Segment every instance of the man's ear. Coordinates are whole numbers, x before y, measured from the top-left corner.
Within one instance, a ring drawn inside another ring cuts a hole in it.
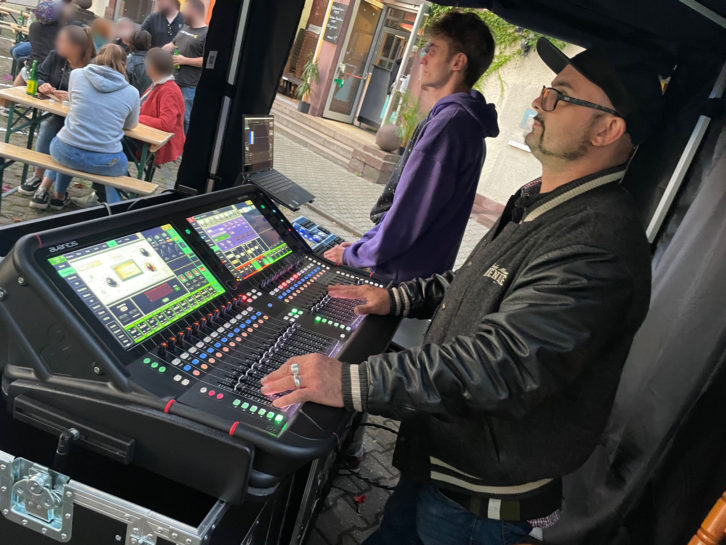
[[[458,52],[453,56],[451,66],[454,71],[463,71],[466,67],[468,63],[468,58],[464,52]]]
[[[619,140],[627,130],[626,121],[620,117],[612,115],[605,115],[595,124],[594,131],[591,140],[592,146],[605,147]]]

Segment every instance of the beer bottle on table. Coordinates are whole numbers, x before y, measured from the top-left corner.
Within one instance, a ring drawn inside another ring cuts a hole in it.
[[[33,63],[31,68],[29,74],[26,87],[26,92],[28,95],[35,96],[37,95],[38,86],[37,71],[37,60],[33,60]]]
[[[179,55],[179,51],[178,47],[175,47],[174,51],[174,55]],[[180,65],[178,64],[174,67],[178,70],[180,69]]]
[[[22,28],[25,21],[24,15],[22,12],[18,15],[17,20],[17,26],[21,28]]]

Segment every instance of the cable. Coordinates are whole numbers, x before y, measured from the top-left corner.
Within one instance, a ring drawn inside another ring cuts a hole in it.
[[[338,476],[346,476],[355,478],[360,480],[372,486],[385,490],[391,491],[395,489],[395,486],[386,485],[353,472],[348,472],[344,473],[339,471]]]
[[[380,429],[391,432],[391,433],[398,434],[399,430],[396,429],[388,426],[372,423],[361,423],[358,425],[362,427],[365,426]]]

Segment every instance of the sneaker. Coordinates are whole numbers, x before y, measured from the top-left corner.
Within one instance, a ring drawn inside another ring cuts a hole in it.
[[[16,193],[27,196],[33,196],[38,189],[42,181],[40,177],[33,176],[21,184],[18,189]]]
[[[71,197],[71,202],[76,206],[80,208],[88,208],[101,204],[95,191],[92,192],[82,197]]]
[[[49,193],[46,189],[40,188],[35,192],[32,198],[29,202],[29,207],[32,208],[44,210],[47,210],[49,205],[50,199]]]
[[[49,207],[53,210],[62,210],[71,204],[71,199],[68,193],[65,194],[63,199],[50,199]]]

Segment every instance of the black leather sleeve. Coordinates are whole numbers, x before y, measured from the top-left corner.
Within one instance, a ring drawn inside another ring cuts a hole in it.
[[[549,396],[565,388],[588,362],[594,361],[626,327],[623,322],[633,298],[634,284],[626,266],[612,255],[597,248],[579,246],[560,249],[533,260],[515,279],[497,312],[482,316],[475,333],[456,337],[441,345],[430,344],[408,350],[372,357],[357,368],[346,369],[360,394],[354,408],[401,419],[412,411],[445,414],[465,415],[471,412],[481,412],[516,418],[522,416]],[[432,280],[407,283],[419,309],[426,308],[438,298],[451,277],[443,275]]]
[[[447,289],[454,277],[454,271],[448,271],[444,273],[437,274],[425,279],[417,279],[402,283],[389,290],[391,301],[391,311],[393,315],[424,319],[431,318],[444,297]]]

